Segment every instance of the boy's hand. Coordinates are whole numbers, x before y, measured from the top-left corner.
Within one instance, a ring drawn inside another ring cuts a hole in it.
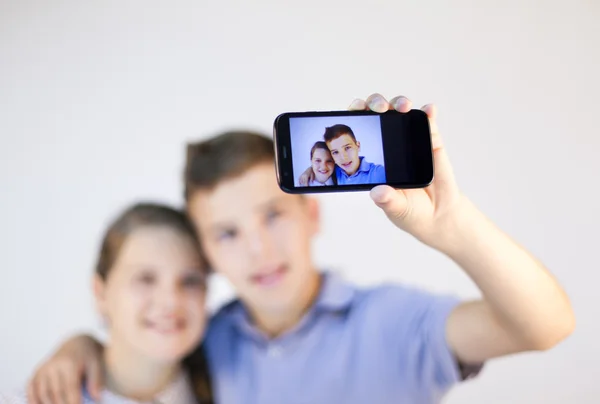
[[[408,232],[423,242],[435,248],[442,250],[452,247],[453,242],[452,238],[453,232],[458,230],[473,207],[460,192],[454,177],[452,168],[441,139],[436,123],[436,108],[432,104],[423,106],[422,110],[428,114],[430,126],[434,161],[434,178],[432,183],[424,189],[413,189],[397,190],[388,186],[378,186],[372,189],[371,196],[375,203],[382,208],[390,220],[398,227]],[[412,105],[411,101],[405,97],[401,96],[396,97],[389,101],[379,94],[373,94],[365,101],[357,99],[350,106],[350,110],[362,110],[369,109],[373,111],[382,113],[390,109],[405,113],[411,109]]]
[[[306,186],[312,181],[315,179],[314,170],[313,172],[312,167],[310,167],[304,171],[301,175],[299,179],[299,184],[302,186]]]
[[[61,346],[48,360],[41,364],[28,384],[27,389],[28,401],[32,404],[82,404],[82,380],[86,380],[86,388],[88,392],[95,400],[99,400],[100,392],[102,385],[102,371],[101,356],[102,346],[92,338],[88,336],[81,335],[70,339]]]

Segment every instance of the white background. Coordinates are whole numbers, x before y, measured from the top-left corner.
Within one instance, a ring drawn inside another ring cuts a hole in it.
[[[351,128],[357,140],[360,144],[360,149],[359,156],[364,156],[366,161],[372,163],[385,166],[384,161],[380,116],[341,116],[339,117],[322,117],[300,118],[290,118],[290,129],[293,171],[295,184],[299,186],[299,177],[307,168],[311,166],[310,151],[316,141],[323,141],[323,136],[326,128],[338,124],[345,124]]]
[[[101,2],[2,0],[0,10],[0,390],[21,386],[36,364],[64,338],[76,331],[97,329],[98,321],[92,309],[89,283],[101,233],[111,216],[138,197],[181,204],[184,143],[230,128],[249,128],[271,133],[273,118],[285,111],[345,109],[353,99],[378,91],[389,97],[404,93],[418,105],[436,101],[440,110],[439,123],[462,190],[500,226],[544,261],[570,294],[577,316],[577,331],[553,351],[519,355],[490,362],[480,377],[451,391],[445,403],[579,403],[600,402],[600,314],[599,213],[600,134],[597,127],[599,101],[600,4],[596,1],[359,1],[307,0],[292,7],[283,2],[105,1]],[[319,264],[340,269],[359,284],[400,281],[470,297],[478,295],[473,283],[451,262],[395,229],[370,201],[367,192],[322,196],[324,224],[314,255]],[[349,249],[345,236],[358,228],[363,235],[361,249]],[[212,301],[226,298],[228,290],[219,283]]]

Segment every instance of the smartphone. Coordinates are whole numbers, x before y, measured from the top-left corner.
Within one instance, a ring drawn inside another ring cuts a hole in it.
[[[413,110],[403,113],[393,110],[383,113],[368,111],[290,112],[279,115],[274,122],[274,139],[277,177],[280,188],[285,192],[295,194],[369,190],[377,185],[386,184],[395,188],[424,188],[432,182],[434,173],[431,137],[428,117],[422,110]]]

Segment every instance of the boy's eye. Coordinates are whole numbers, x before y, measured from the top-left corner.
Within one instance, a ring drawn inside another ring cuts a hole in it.
[[[146,285],[152,285],[155,281],[156,280],[154,275],[150,273],[143,273],[138,277],[138,281],[143,284]]]
[[[271,210],[267,212],[267,221],[270,222],[281,216],[281,212],[278,210]]]

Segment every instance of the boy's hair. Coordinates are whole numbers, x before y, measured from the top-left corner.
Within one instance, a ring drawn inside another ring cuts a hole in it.
[[[123,211],[109,226],[104,235],[95,271],[100,278],[105,281],[116,261],[120,252],[128,237],[135,231],[145,227],[162,227],[171,229],[191,241],[194,248],[196,248],[201,259],[202,269],[208,273],[208,265],[202,251],[193,225],[182,211],[163,205],[152,203],[138,203]]]
[[[337,124],[330,127],[327,127],[324,134],[324,141],[328,143],[337,138],[345,134],[349,135],[353,139],[355,143],[357,142],[356,138],[352,130],[349,126],[342,124]]]
[[[327,145],[324,141],[317,141],[312,147],[310,153],[310,159],[312,160],[314,152],[318,149],[322,149],[330,153],[330,151]]]
[[[187,202],[195,191],[205,189],[212,189],[224,180],[236,177],[257,165],[263,163],[269,163],[274,164],[275,159],[274,146],[273,140],[264,135],[249,131],[228,131],[207,140],[188,144],[184,177],[185,191],[185,198]]]

